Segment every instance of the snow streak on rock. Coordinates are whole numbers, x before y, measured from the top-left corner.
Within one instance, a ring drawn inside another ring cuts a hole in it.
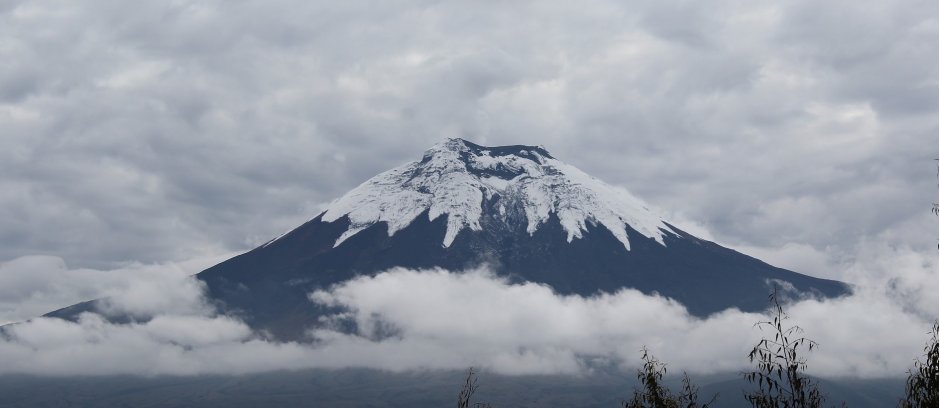
[[[387,223],[390,236],[407,226],[426,210],[430,221],[447,214],[447,229],[442,245],[448,248],[462,229],[480,230],[485,203],[491,203],[505,222],[510,222],[510,209],[521,210],[526,220],[526,230],[532,235],[554,212],[567,234],[568,242],[581,237],[589,223],[604,225],[629,251],[630,245],[626,230],[628,225],[641,234],[663,244],[664,232],[674,233],[659,217],[651,213],[642,202],[624,190],[604,183],[569,165],[555,159],[541,147],[519,146],[483,147],[458,139],[448,139],[427,151],[422,159],[382,173],[362,184],[331,204],[323,215],[322,222],[332,222],[347,215],[351,225],[335,242],[335,247],[357,233],[379,222]]]

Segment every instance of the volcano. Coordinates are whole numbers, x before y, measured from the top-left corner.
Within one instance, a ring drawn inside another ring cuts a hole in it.
[[[196,276],[206,284],[208,296],[225,313],[240,317],[251,326],[281,340],[297,340],[329,310],[308,300],[309,293],[364,275],[372,275],[394,267],[465,270],[482,266],[512,282],[535,282],[548,285],[557,293],[587,296],[629,288],[674,299],[684,305],[692,315],[703,317],[732,307],[749,312],[763,310],[774,287],[785,288],[792,296],[838,297],[851,291],[845,283],[812,277],[769,265],[759,260],[689,234],[650,211],[643,202],[621,188],[611,186],[559,160],[542,147],[520,145],[485,147],[460,139],[448,139],[428,149],[420,159],[379,174],[342,196],[310,221],[261,246],[209,268]],[[94,306],[94,301],[53,312],[49,316],[70,318]]]

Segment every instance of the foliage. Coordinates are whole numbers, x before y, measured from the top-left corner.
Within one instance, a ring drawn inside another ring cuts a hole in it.
[[[457,408],[468,408],[472,406],[478,408],[490,408],[490,404],[479,402],[471,405],[471,397],[478,388],[478,379],[474,373],[472,366],[468,371],[464,384],[458,394]]]
[[[663,377],[666,372],[666,366],[649,354],[645,346],[642,350],[644,364],[642,369],[638,370],[637,377],[644,387],[643,391],[635,390],[631,400],[623,402],[622,407],[627,408],[708,408],[715,398],[703,405],[698,405],[698,388],[692,384],[687,374],[683,375],[683,392],[675,396],[662,382]]]
[[[784,321],[789,318],[784,312],[775,290],[769,297],[772,308],[772,321],[760,321],[754,325],[762,330],[769,329],[774,335],[772,339],[764,338],[757,343],[748,355],[749,361],[757,363],[757,370],[744,373],[744,378],[749,382],[758,386],[756,391],[745,393],[745,397],[753,408],[813,408],[821,406],[825,398],[821,394],[816,383],[805,375],[806,361],[800,354],[802,349],[812,350],[818,346],[815,342],[799,335],[804,331],[798,326],[784,327]]]
[[[938,345],[938,323],[935,322],[931,332],[931,337],[924,349],[926,361],[915,360],[913,369],[909,371],[909,375],[905,386],[906,396],[900,400],[899,407],[904,408],[939,407],[938,395],[940,391],[940,365],[938,365]]]

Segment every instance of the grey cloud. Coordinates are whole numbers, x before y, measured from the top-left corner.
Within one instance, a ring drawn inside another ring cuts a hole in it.
[[[0,69],[0,252],[0,260],[31,254],[54,254],[77,266],[109,269],[128,261],[159,263],[246,250],[314,216],[324,203],[379,172],[420,156],[422,150],[446,136],[460,136],[485,144],[542,144],[557,156],[608,182],[622,185],[652,204],[703,226],[718,242],[773,251],[806,244],[829,258],[864,256],[855,252],[863,240],[882,240],[934,256],[936,233],[928,207],[936,198],[937,4],[929,1],[861,2],[716,3],[708,6],[657,2],[536,2],[455,4],[434,2],[282,2],[125,3],[104,1],[61,5],[41,1],[8,3],[0,14],[0,59],[13,62]]]

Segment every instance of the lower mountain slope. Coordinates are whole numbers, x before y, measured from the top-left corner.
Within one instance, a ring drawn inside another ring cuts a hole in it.
[[[449,248],[439,244],[447,228],[445,216],[431,221],[420,215],[411,225],[389,237],[384,223],[376,223],[334,248],[334,242],[348,227],[348,218],[325,223],[318,217],[273,242],[214,266],[196,275],[207,284],[210,297],[227,311],[241,316],[253,327],[267,330],[282,339],[297,339],[326,311],[309,301],[307,294],[362,275],[371,275],[393,267],[420,268],[441,268],[457,271],[484,266],[513,282],[529,281],[550,285],[557,293],[588,296],[603,292],[612,293],[622,288],[634,288],[648,294],[656,293],[679,301],[695,316],[703,317],[732,307],[747,311],[760,311],[766,307],[768,294],[775,284],[793,289],[804,296],[834,297],[846,294],[850,291],[845,283],[811,277],[773,266],[714,243],[696,238],[672,226],[675,233],[664,234],[665,245],[627,229],[633,247],[629,251],[605,228],[589,224],[583,238],[568,242],[558,218],[553,216],[531,236],[522,229],[504,231],[485,225],[480,231],[462,230]]]

